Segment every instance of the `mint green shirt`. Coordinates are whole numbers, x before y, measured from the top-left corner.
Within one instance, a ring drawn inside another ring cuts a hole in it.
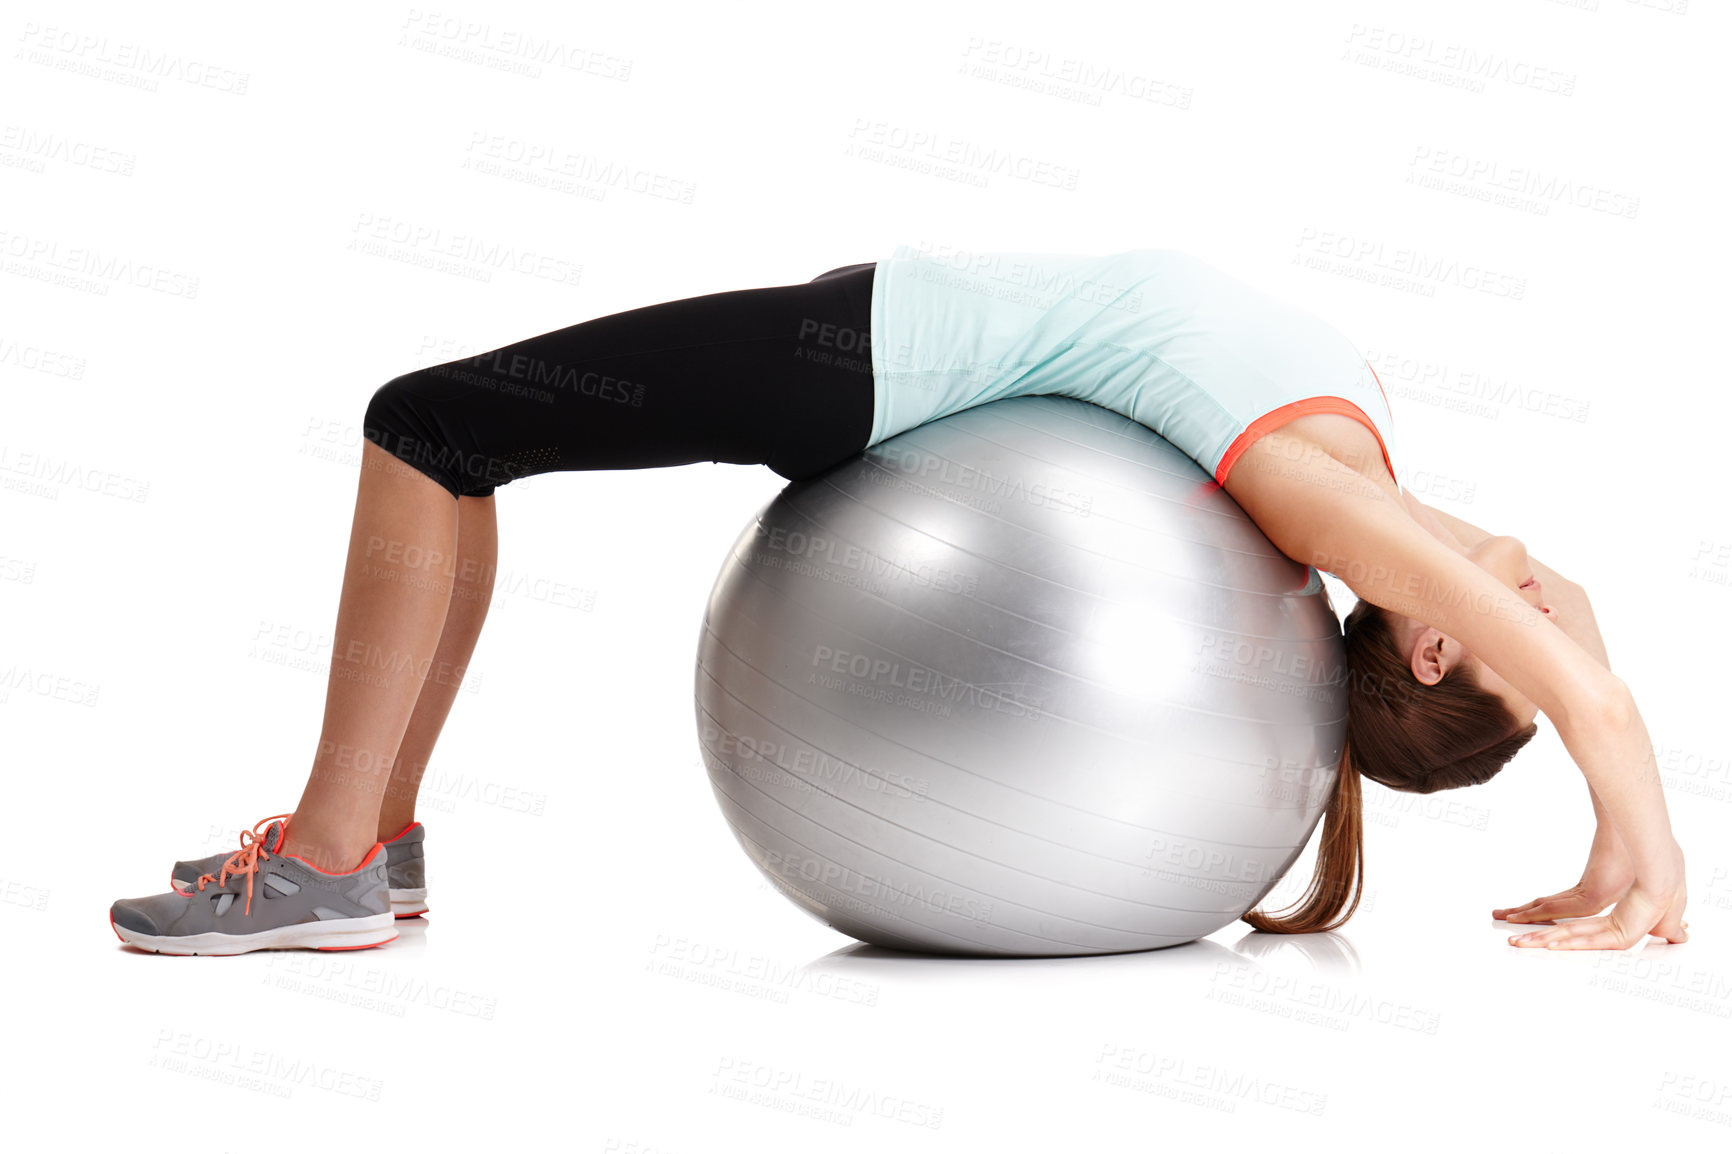
[[[1103,256],[974,251],[901,245],[875,267],[871,308],[871,355],[876,397],[869,447],[910,428],[1001,397],[1052,393],[1096,403],[1144,424],[1188,454],[1220,483],[1244,449],[1272,428],[1306,412],[1335,411],[1359,420],[1377,436],[1392,477],[1393,417],[1381,385],[1354,343],[1322,320],[1175,249],[1137,249]]]

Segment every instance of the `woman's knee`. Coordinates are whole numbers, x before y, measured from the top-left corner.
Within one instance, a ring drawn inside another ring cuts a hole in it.
[[[493,491],[493,481],[475,474],[478,455],[471,446],[454,444],[449,431],[463,424],[449,419],[447,411],[462,389],[424,370],[417,370],[393,378],[373,391],[363,417],[363,435],[375,445],[437,481],[453,496],[485,496]]]

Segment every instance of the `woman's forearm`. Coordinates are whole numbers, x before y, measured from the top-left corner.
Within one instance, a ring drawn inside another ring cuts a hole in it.
[[[1639,876],[1668,879],[1675,868],[1676,841],[1673,835],[1648,731],[1633,699],[1628,699],[1621,719],[1558,728],[1559,734],[1572,758],[1585,776],[1596,801],[1596,812],[1617,831]]]
[[[1422,525],[1435,534],[1434,525],[1443,528],[1459,550],[1466,553],[1492,535],[1485,530],[1462,520],[1443,510],[1427,506],[1413,498],[1408,509]],[[1567,591],[1581,592],[1581,588],[1530,554],[1529,559],[1535,575],[1548,596],[1548,602],[1557,605],[1556,597],[1563,597]],[[1605,658],[1602,644],[1596,649],[1588,649],[1604,664],[1610,665]],[[1598,632],[1588,613],[1589,626],[1598,646]]]
[[[1590,864],[1601,856],[1616,857],[1620,838],[1639,875],[1662,876],[1670,870],[1675,845],[1649,734],[1632,698],[1625,723],[1607,732],[1574,741],[1560,729],[1567,748],[1587,779],[1596,821]],[[1545,602],[1554,607],[1554,624],[1610,671],[1609,657],[1585,588],[1555,575],[1549,582],[1537,562],[1533,562]]]
[[[1630,869],[1656,886],[1678,882],[1678,847],[1671,829],[1648,732],[1632,699],[1626,697],[1627,713],[1623,720],[1558,724],[1559,733],[1587,783],[1596,824],[1583,881],[1586,885],[1611,878],[1614,889]],[[1585,590],[1530,555],[1529,560],[1541,588],[1541,599],[1554,610],[1549,619],[1599,665],[1610,671],[1609,657]],[[1426,531],[1465,554],[1490,536],[1485,530],[1405,495],[1412,516]]]
[[[1609,657],[1588,597],[1584,588],[1553,573],[1549,577],[1539,572],[1543,567],[1536,559],[1534,566],[1545,600],[1555,609],[1554,624],[1609,670]],[[1590,781],[1589,791],[1596,824],[1592,856],[1615,850],[1619,837],[1616,826]]]
[[[1615,761],[1634,768],[1622,771],[1637,777],[1653,778],[1652,785],[1625,792],[1616,817],[1603,801],[1597,784],[1608,770],[1587,765],[1566,737],[1566,746],[1584,772],[1596,823],[1590,861],[1614,861],[1622,848],[1636,855],[1634,847],[1620,845],[1626,825],[1636,828],[1638,838],[1645,838],[1650,869],[1659,846],[1669,852],[1673,843],[1646,730],[1632,704],[1632,720],[1623,733],[1607,738],[1611,749],[1623,748],[1623,755]],[[1585,589],[1530,555],[1529,559],[1545,602],[1554,608],[1552,622],[1609,672],[1609,656]],[[1491,535],[1483,529],[1408,496],[1408,510],[1424,528],[1465,553]]]

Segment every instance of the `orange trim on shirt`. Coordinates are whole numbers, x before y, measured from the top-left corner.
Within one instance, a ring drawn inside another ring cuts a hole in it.
[[[1392,410],[1388,403],[1387,394],[1382,385],[1380,379],[1377,375],[1373,366],[1367,361],[1367,367],[1372,373],[1374,380],[1377,384],[1385,402],[1385,407]]]
[[[1258,439],[1297,417],[1312,413],[1336,413],[1353,418],[1371,430],[1379,445],[1392,478],[1396,475],[1387,448],[1377,427],[1365,412],[1351,401],[1335,396],[1314,396],[1281,406],[1255,419],[1230,445],[1220,461],[1215,474],[1217,484],[1224,484],[1232,467],[1243,453]]]

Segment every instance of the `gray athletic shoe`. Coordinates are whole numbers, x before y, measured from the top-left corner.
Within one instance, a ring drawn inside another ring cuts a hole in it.
[[[241,833],[242,849],[221,862],[216,873],[199,877],[188,890],[112,903],[110,923],[122,941],[153,952],[181,955],[232,955],[261,949],[304,948],[331,950],[365,948],[384,944],[398,937],[388,898],[387,868],[382,846],[376,845],[356,869],[339,875],[322,871],[287,852],[278,852],[289,819],[279,816]]]
[[[383,843],[386,848],[389,885],[390,905],[395,918],[415,917],[428,911],[424,853],[425,828],[420,822],[413,822],[391,840]]]
[[[425,828],[420,822],[412,822],[394,838],[383,843],[385,847],[391,909],[396,918],[409,918],[428,912],[424,857]],[[192,887],[201,875],[215,875],[232,854],[220,853],[202,859],[175,862],[171,872],[171,888],[179,892]]]

